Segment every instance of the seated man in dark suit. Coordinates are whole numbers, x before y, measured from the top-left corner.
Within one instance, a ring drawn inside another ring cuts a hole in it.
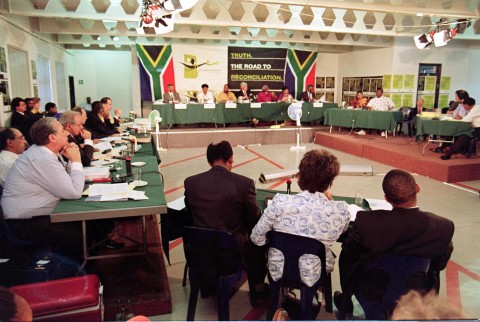
[[[315,93],[313,85],[311,85],[311,84],[307,86],[307,90],[301,93],[301,100],[305,102],[314,102],[315,100]]]
[[[25,101],[21,98],[17,97],[12,100],[11,105],[12,116],[11,117],[11,124],[10,126],[19,130],[25,135],[25,133],[23,133],[26,120],[26,116],[25,114],[27,109]]]
[[[454,231],[454,225],[452,221],[434,214],[421,211],[417,205],[417,195],[420,189],[412,175],[402,170],[394,169],[386,174],[382,185],[386,200],[393,206],[393,210],[359,211],[354,222],[343,243],[339,263],[341,285],[343,293],[335,292],[334,300],[339,313],[338,318],[345,318],[345,313],[351,313],[354,308],[350,298],[359,282],[362,263],[383,254],[409,255],[430,258],[431,262],[427,279],[431,283],[430,287],[439,289],[438,272],[445,268],[453,250],[452,239]]]
[[[113,124],[110,120],[109,111],[107,105],[99,101],[93,102],[92,112],[88,116],[86,125],[88,129],[92,132],[92,137],[95,139],[99,139],[110,136],[118,136],[119,132],[114,127],[113,129]]]
[[[185,179],[185,203],[192,216],[194,226],[225,231],[231,233],[235,238],[239,247],[243,252],[242,256],[247,268],[247,273],[250,285],[255,285],[255,290],[250,290],[251,303],[255,305],[257,299],[264,297],[267,293],[264,282],[266,274],[266,263],[264,247],[254,246],[249,237],[251,231],[260,217],[260,211],[257,204],[254,180],[231,172],[233,161],[233,151],[229,142],[221,141],[209,145],[207,149],[207,160],[211,167],[209,171],[192,176]]]
[[[82,116],[77,112],[71,111],[67,111],[60,117],[59,121],[67,132],[69,133],[68,138],[68,142],[71,143],[72,142],[78,146],[80,151],[81,159],[83,166],[90,166],[93,156],[94,150],[93,146],[93,142],[91,138],[91,133],[87,130],[83,128],[82,120]]]

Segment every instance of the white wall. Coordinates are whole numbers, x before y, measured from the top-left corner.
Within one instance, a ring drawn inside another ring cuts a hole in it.
[[[86,102],[86,97],[91,97],[93,101],[99,100],[103,97],[111,97],[113,104],[113,108],[122,108],[122,116],[127,116],[129,111],[133,110],[134,105],[132,93],[134,89],[132,86],[132,72],[135,66],[132,60],[132,56],[131,51],[87,50],[68,50],[71,55],[68,60],[69,71],[69,75],[74,76],[76,104],[79,106]],[[138,66],[135,71],[138,75]],[[84,84],[79,84],[80,80]]]
[[[480,71],[480,65],[475,63],[475,58],[480,59],[480,49],[471,49],[464,43],[455,39],[451,40],[445,47],[435,47],[432,45],[422,50],[416,48],[411,37],[397,39],[394,47],[394,54],[392,62],[392,74],[415,74],[415,89],[417,85],[419,64],[421,63],[442,64],[442,76],[451,76],[450,99],[454,100],[454,92],[458,89],[465,89],[473,96],[474,89],[470,83],[478,83],[478,74]],[[468,61],[470,56],[474,63]]]

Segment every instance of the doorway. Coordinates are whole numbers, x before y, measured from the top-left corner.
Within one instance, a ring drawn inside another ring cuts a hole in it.
[[[69,76],[69,87],[70,103],[70,107],[73,109],[75,106],[76,108],[75,92],[74,76]]]
[[[430,109],[439,107],[438,106],[440,88],[441,74],[442,64],[419,64],[418,82],[417,89],[417,99],[422,98],[424,101],[424,107]]]

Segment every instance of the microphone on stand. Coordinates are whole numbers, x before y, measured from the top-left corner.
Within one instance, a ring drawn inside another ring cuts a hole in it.
[[[286,183],[287,184],[287,188],[286,192],[287,194],[291,194],[291,182],[292,184],[291,180],[287,180]]]

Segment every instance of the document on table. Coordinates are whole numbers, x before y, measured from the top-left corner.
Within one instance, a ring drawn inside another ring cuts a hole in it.
[[[167,208],[171,208],[171,209],[179,211],[185,208],[185,196],[182,196],[172,201],[167,203]]]
[[[109,143],[111,142],[100,142],[98,143],[93,145],[93,146],[96,150],[97,148],[100,153],[107,150],[111,150],[113,149],[111,144]]]
[[[122,138],[118,136],[114,136],[116,137],[107,137],[100,139],[100,141],[107,142],[118,141],[122,140]]]
[[[364,209],[354,204],[350,204],[348,207],[348,209],[351,215],[351,219],[350,220],[351,222],[355,221],[356,217],[358,211],[364,211]]]
[[[384,200],[380,199],[366,199],[368,198],[364,199],[367,201],[371,210],[392,210],[393,208],[391,204]]]
[[[146,196],[144,191],[137,191],[133,190],[134,185],[125,183],[120,183],[118,184],[94,184],[89,186],[88,193],[88,197],[85,201],[124,201],[128,199],[139,200],[145,200],[150,199]]]

